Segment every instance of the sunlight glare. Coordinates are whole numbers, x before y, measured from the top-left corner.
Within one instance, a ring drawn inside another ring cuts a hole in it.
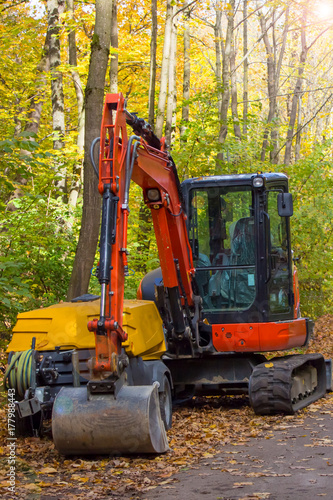
[[[321,19],[326,20],[327,20],[333,17],[333,7],[331,2],[320,2],[316,10],[317,10],[318,15]]]

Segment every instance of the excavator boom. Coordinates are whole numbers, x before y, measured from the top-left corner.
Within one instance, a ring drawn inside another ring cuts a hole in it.
[[[123,349],[123,343],[129,338],[123,327],[124,280],[128,272],[127,253],[127,230],[129,211],[129,192],[131,179],[142,188],[147,205],[151,208],[165,287],[168,292],[173,326],[178,338],[186,333],[189,328],[184,319],[183,308],[185,302],[189,308],[193,305],[193,295],[191,281],[194,272],[190,246],[187,238],[186,217],[183,208],[176,169],[169,154],[163,149],[163,143],[152,132],[147,124],[125,110],[125,102],[122,94],[107,94],[105,102],[101,129],[99,163],[99,191],[102,197],[102,217],[100,237],[100,259],[98,267],[98,277],[101,287],[100,316],[89,321],[88,328],[95,336],[95,355],[90,361],[91,379],[85,388],[63,388],[58,395],[53,408],[52,427],[55,445],[63,454],[88,453],[117,453],[136,452],[143,453],[162,452],[168,449],[165,430],[161,419],[157,386],[159,381],[150,380],[151,384],[132,387],[127,384],[129,360]],[[137,134],[127,138],[126,121],[133,127]]]

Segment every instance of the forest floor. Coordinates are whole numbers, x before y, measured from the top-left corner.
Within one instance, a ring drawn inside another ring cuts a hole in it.
[[[329,491],[327,484],[333,483],[333,393],[292,416],[256,416],[249,406],[247,397],[223,397],[195,398],[190,405],[174,409],[173,426],[168,433],[170,451],[160,456],[148,456],[64,458],[56,451],[50,437],[36,438],[18,438],[15,442],[15,492],[9,491],[10,451],[8,447],[7,414],[6,405],[2,405],[0,411],[1,428],[0,433],[0,498],[41,499],[49,500],[64,499],[165,499],[171,496],[177,498],[236,499],[249,499],[265,498],[285,500],[289,498],[306,500],[318,496],[333,498],[333,485]],[[317,321],[313,338],[307,352],[322,352],[327,359],[333,356],[333,316],[324,316]]]

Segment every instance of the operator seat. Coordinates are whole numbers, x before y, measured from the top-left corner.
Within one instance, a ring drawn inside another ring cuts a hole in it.
[[[246,217],[238,220],[235,225],[231,239],[231,256],[233,264],[240,265],[255,265],[255,246],[254,223],[254,217]]]
[[[236,266],[255,266],[256,250],[254,224],[254,217],[246,217],[238,220],[235,225],[231,237],[231,255],[230,264]],[[232,269],[230,277],[230,298],[234,307],[249,307],[252,303],[255,297],[255,270],[253,267],[246,269]]]

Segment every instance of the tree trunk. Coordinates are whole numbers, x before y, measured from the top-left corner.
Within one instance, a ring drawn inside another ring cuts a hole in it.
[[[175,129],[176,123],[176,113],[175,113],[177,104],[176,87],[176,63],[177,41],[177,16],[173,16],[172,23],[171,39],[170,48],[169,68],[168,77],[168,89],[167,108],[166,113],[165,136],[167,144],[171,145],[172,141],[172,136]]]
[[[184,58],[183,81],[183,92],[182,115],[182,121],[180,129],[180,136],[181,140],[184,140],[184,135],[186,131],[187,125],[189,121],[189,110],[190,88],[190,37],[189,16],[190,14],[188,8],[184,14],[184,32],[183,36],[184,50]],[[188,4],[188,0],[184,0],[183,6],[186,8]]]
[[[235,0],[230,0],[230,6],[232,11],[230,17],[230,22],[231,26],[230,29],[232,34],[231,37],[230,63],[230,73],[231,95],[231,107],[233,123],[234,133],[236,138],[241,139],[241,130],[239,120],[237,104],[237,94],[236,71],[235,59],[236,57],[235,51],[234,30],[235,2]]]
[[[71,72],[77,100],[78,120],[78,127],[77,146],[78,152],[82,152],[84,148],[84,98],[81,79],[76,67],[77,67],[77,60],[76,39],[75,30],[72,30],[68,35],[68,48],[69,64],[71,67]],[[71,184],[68,202],[71,207],[75,207],[76,205],[81,186],[82,168],[82,164],[80,162],[74,166],[74,172],[73,170],[74,177]],[[74,0],[67,0],[67,7],[70,13],[71,19],[74,19]]]
[[[165,24],[164,41],[163,50],[161,71],[160,82],[160,87],[155,128],[155,132],[158,137],[162,137],[163,132],[163,128],[165,109],[168,87],[168,80],[170,59],[171,45],[171,40],[172,24],[174,11],[173,0],[167,0],[166,19]]]
[[[157,41],[157,31],[158,27],[157,20],[157,0],[151,0],[152,27],[151,30],[150,55],[150,72],[149,85],[148,108],[148,121],[153,129],[155,120],[154,118],[155,110],[155,98],[156,76],[156,63]]]
[[[287,6],[285,13],[285,20],[283,33],[281,42],[277,42],[275,35],[275,24],[282,15],[283,11],[279,13],[274,9],[273,14],[272,21],[268,29],[267,27],[264,15],[260,11],[259,16],[263,40],[265,45],[267,61],[267,74],[268,86],[269,108],[266,127],[264,133],[261,154],[261,160],[264,161],[269,143],[268,138],[270,134],[271,140],[270,161],[273,163],[278,163],[278,126],[276,122],[278,117],[277,94],[278,95],[280,76],[283,58],[285,52],[288,30],[289,9]],[[272,45],[269,40],[268,30],[272,26]],[[277,56],[278,51],[277,46],[281,46],[279,56]]]
[[[137,254],[139,257],[139,261],[137,266],[137,270],[145,274],[148,272],[147,266],[147,261],[149,258],[149,251],[151,242],[150,235],[151,230],[152,226],[152,220],[151,211],[144,202],[143,199],[140,204],[139,215],[139,231],[137,235],[137,241],[138,245],[137,250]]]
[[[248,69],[249,65],[247,51],[248,53],[248,33],[247,14],[248,10],[247,9],[247,0],[243,0],[243,20],[244,18],[243,25],[243,56],[244,60],[243,65],[243,135],[247,138],[247,131],[248,109]]]
[[[301,106],[302,102],[301,97],[300,95],[298,101],[297,125],[298,127],[296,136],[295,153],[295,161],[298,161],[300,158],[301,138],[301,113],[302,109]]]
[[[221,121],[222,103],[223,90],[222,85],[222,57],[221,53],[222,33],[221,24],[222,16],[222,12],[219,7],[216,11],[216,20],[214,28],[215,50],[215,61],[216,59],[215,68],[215,74],[217,87],[218,103],[218,115],[219,121]]]
[[[268,138],[271,126],[272,120],[274,119],[276,108],[276,94],[275,65],[275,61],[274,52],[269,39],[267,31],[265,16],[261,13],[259,15],[261,29],[266,50],[267,68],[267,79],[269,102],[269,110],[268,114],[267,123],[264,133],[260,161],[265,161],[266,150],[267,150],[269,143]]]
[[[117,0],[112,0],[112,8],[111,31],[111,51],[110,74],[110,93],[118,93],[118,33],[117,10]],[[116,51],[112,51],[113,48]]]
[[[89,284],[91,270],[93,266],[99,232],[101,199],[98,190],[98,182],[91,164],[89,154],[90,146],[93,140],[100,135],[100,129],[103,107],[105,79],[108,63],[111,34],[111,6],[109,0],[96,0],[96,13],[94,34],[91,46],[91,53],[88,79],[85,94],[86,123],[85,130],[84,165],[84,181],[83,208],[81,229],[68,291],[67,299],[70,300],[74,297],[81,295],[87,292]]]
[[[300,61],[298,69],[298,77],[296,82],[295,89],[293,94],[288,127],[286,144],[285,149],[284,163],[286,167],[290,164],[291,156],[292,141],[294,133],[294,130],[297,114],[298,101],[301,94],[303,77],[302,77],[304,70],[304,65],[307,57],[308,49],[306,45],[306,32],[305,34],[306,16],[305,10],[304,8],[301,30],[301,50]]]
[[[230,67],[231,45],[231,41],[233,34],[232,30],[233,24],[233,12],[228,11],[227,16],[228,21],[227,24],[227,30],[226,34],[225,45],[222,44],[222,84],[223,90],[221,106],[221,124],[219,134],[219,142],[222,146],[224,143],[227,135],[228,127],[228,113],[230,94]],[[224,158],[223,152],[220,151],[217,156],[218,162],[222,162]]]
[[[54,138],[53,141],[53,149],[60,150],[64,147],[65,124],[64,103],[63,84],[62,73],[58,69],[61,63],[60,42],[60,29],[59,31],[60,14],[64,11],[65,5],[64,0],[47,0],[48,23],[49,43],[49,52],[51,79],[51,93],[52,107],[53,129]],[[66,189],[66,168],[58,164],[57,168],[60,178],[56,185],[65,197]]]
[[[62,74],[58,69],[61,63],[59,29],[59,16],[64,10],[64,0],[47,0],[48,20],[49,44],[49,51],[51,78],[52,107],[53,125],[53,129],[55,136],[53,143],[53,148],[57,150],[61,149],[63,146],[63,137],[65,133],[64,100]]]

